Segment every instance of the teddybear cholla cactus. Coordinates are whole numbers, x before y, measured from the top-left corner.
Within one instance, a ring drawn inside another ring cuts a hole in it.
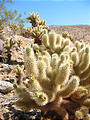
[[[27,21],[28,19],[29,21],[32,25],[34,27],[41,26],[39,25],[46,26],[46,20],[41,20],[38,12],[35,16],[35,13],[31,13],[33,14],[29,13],[29,17],[27,17]]]
[[[8,62],[12,61],[11,60],[11,49],[15,43],[12,38],[5,40],[4,44],[3,45],[6,50],[7,55],[8,59]]]
[[[45,34],[43,37],[43,45],[44,49],[47,49],[45,51],[41,50],[41,46],[39,46],[35,44],[34,43],[33,48],[30,46],[26,48],[26,53],[25,51],[24,59],[25,67],[27,74],[30,78],[23,82],[26,88],[21,88],[15,87],[18,94],[20,98],[21,99],[17,101],[16,105],[23,109],[29,110],[27,109],[31,108],[39,108],[42,110],[55,110],[60,114],[60,105],[62,101],[62,97],[64,99],[70,96],[74,95],[81,97],[84,95],[88,96],[83,100],[83,104],[87,106],[89,106],[90,105],[90,101],[88,97],[90,92],[90,88],[89,69],[90,65],[89,56],[90,58],[89,50],[89,46],[82,42],[78,42],[72,43],[70,39],[64,38],[54,32],[50,32],[49,34]],[[80,47],[78,44],[80,43]],[[84,83],[81,81],[85,81]],[[36,51],[36,52],[33,51],[37,50]],[[80,82],[80,87],[79,85]]]
[[[69,96],[74,92],[77,90],[79,83],[79,78],[76,76],[75,75],[70,77],[70,72],[71,74],[70,68],[71,70],[69,54],[66,52],[64,52],[60,55],[59,55],[55,53],[50,56],[50,54],[46,51],[42,52],[41,56],[35,56],[33,48],[29,47],[26,48],[25,56],[24,56],[26,72],[27,72],[28,76],[30,76],[30,79],[23,82],[25,83],[26,89],[23,91],[22,87],[21,89],[16,87],[16,90],[19,95],[22,98],[16,103],[19,107],[23,108],[22,105],[22,99],[26,106],[24,106],[25,109],[29,109],[29,107],[32,107],[31,103],[27,102],[27,99],[24,99],[24,96],[20,94],[26,94],[25,93],[26,91],[29,95],[29,100],[34,101],[33,107],[37,106],[37,107],[43,106],[47,108],[47,107],[49,103],[49,108],[51,103],[51,107],[50,110],[52,108],[53,110],[56,109],[56,106],[59,110],[59,105],[61,102],[63,97],[64,98],[65,98]],[[28,103],[28,108],[27,106]],[[40,107],[42,108],[44,107]]]
[[[37,12],[36,16],[34,12],[32,15],[31,13],[29,17],[27,17],[27,18],[32,25],[32,29],[31,27],[29,31],[29,27],[26,32],[27,33],[28,33],[29,38],[31,36],[34,40],[35,38],[35,43],[40,44],[38,45],[42,44],[42,36],[46,33],[47,33],[48,26],[47,28],[46,23],[46,21],[45,20],[41,20],[39,15]]]

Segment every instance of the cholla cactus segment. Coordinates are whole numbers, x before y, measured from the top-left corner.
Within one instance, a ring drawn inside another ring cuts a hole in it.
[[[78,70],[79,74],[83,73],[86,69],[87,71],[88,66],[89,68],[90,62],[90,56],[89,51],[88,53],[84,53],[82,56],[82,60],[78,67]]]
[[[25,86],[31,90],[29,91],[42,91],[42,89],[38,81],[36,80],[38,79],[34,79],[36,78],[32,75],[31,75],[29,80],[26,79],[24,82]]]
[[[40,106],[46,105],[48,102],[48,96],[43,92],[36,92],[35,95],[35,102]]]
[[[72,94],[78,89],[80,79],[79,81],[79,78],[76,76],[72,76],[68,84],[58,92],[58,95],[64,97],[64,98],[70,96]]]
[[[55,84],[64,84],[68,81],[70,74],[70,66],[67,62],[66,64],[63,64],[59,67],[57,75],[56,74]]]
[[[27,73],[27,75],[30,75],[28,76],[33,75],[37,75],[38,73],[36,62],[35,55],[34,57],[34,52],[31,47],[27,47],[25,51],[24,60],[25,61],[24,63]],[[31,58],[31,56],[32,56],[32,57]],[[30,68],[31,68],[31,69],[30,70]],[[36,70],[36,71],[35,72],[35,70]]]
[[[81,74],[80,75],[80,79],[83,80],[87,79],[90,75],[90,64],[86,71]]]
[[[17,85],[15,83],[13,87],[15,88],[17,95],[18,93],[19,98],[25,100],[23,101],[27,101],[31,99],[30,96],[30,94],[25,90],[27,89],[23,88],[17,87]]]
[[[72,52],[71,55],[71,59],[73,60],[74,66],[77,66],[79,63],[79,56],[77,52]]]
[[[11,50],[13,46],[15,43],[15,41],[11,38],[6,40],[5,41],[3,45],[3,47],[6,49],[7,61],[9,64],[11,60],[11,54],[12,56]]]
[[[88,90],[84,87],[80,87],[82,86],[78,87],[78,88],[72,96],[75,100],[75,98],[80,98],[84,96],[88,95]]]

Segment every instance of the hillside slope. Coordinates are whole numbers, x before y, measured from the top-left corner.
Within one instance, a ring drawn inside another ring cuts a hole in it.
[[[60,34],[65,31],[67,31],[71,34],[69,35],[72,35],[75,40],[79,40],[83,39],[85,41],[90,42],[90,26],[86,25],[75,25],[71,26],[50,26],[50,30],[54,30],[58,33]]]

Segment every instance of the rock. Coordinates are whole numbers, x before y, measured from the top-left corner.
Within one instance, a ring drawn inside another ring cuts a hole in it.
[[[0,81],[0,92],[5,94],[11,91],[12,89],[13,91],[13,84],[9,83],[11,82],[4,81]]]
[[[3,47],[3,43],[4,43],[0,38],[0,54],[3,52],[4,48]]]
[[[21,39],[22,43],[23,48],[24,47],[28,44],[33,44],[34,43],[34,39],[25,38],[25,37],[18,35],[13,35],[13,40],[17,41],[17,40]]]
[[[2,104],[2,108],[3,107],[10,105],[13,105],[18,99],[18,97],[12,97],[14,98],[9,98],[8,100],[8,98],[2,101],[1,106]]]

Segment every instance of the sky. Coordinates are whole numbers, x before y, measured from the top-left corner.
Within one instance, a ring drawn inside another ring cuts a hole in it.
[[[14,2],[14,4],[13,5],[7,4],[6,8],[7,7],[10,10],[14,11],[15,9],[19,10],[17,11],[22,14],[22,16],[22,17],[26,17],[29,16],[29,12],[31,13],[35,12],[36,14],[38,11],[41,18],[42,19],[46,19],[47,25],[90,25],[90,0],[13,0]],[[25,24],[26,27],[31,25],[29,24],[31,23],[29,23]],[[26,16],[22,13],[26,12]]]

